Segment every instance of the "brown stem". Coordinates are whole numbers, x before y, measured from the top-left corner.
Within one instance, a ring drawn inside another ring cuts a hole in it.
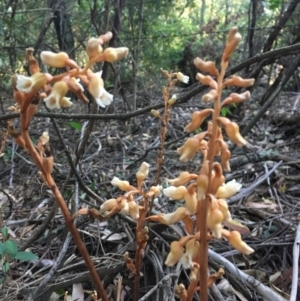
[[[207,229],[207,215],[209,199],[208,194],[210,193],[211,185],[211,181],[212,165],[214,160],[215,154],[216,139],[217,135],[218,127],[217,119],[220,115],[221,103],[222,84],[225,73],[225,69],[223,67],[218,78],[218,85],[217,94],[218,96],[214,104],[213,125],[212,130],[212,134],[209,140],[207,160],[209,161],[209,174],[208,172],[209,183],[205,199],[201,201],[198,201],[197,208],[197,231],[201,230],[200,231],[201,235],[200,240],[201,244],[200,245],[200,276],[199,278],[201,287],[200,294],[200,301],[207,301],[208,297],[208,287],[207,283],[208,265],[208,241],[206,237]]]
[[[27,147],[32,158],[38,168],[42,173],[48,184],[64,216],[66,226],[70,231],[74,241],[78,248],[85,262],[96,287],[98,293],[101,297],[103,301],[108,301],[108,297],[106,293],[96,269],[95,268],[87,250],[84,244],[76,227],[72,221],[71,215],[64,199],[55,183],[54,179],[52,177],[49,173],[46,173],[42,165],[42,159],[36,149],[31,140],[29,135],[28,128],[26,128],[26,113],[28,105],[30,101],[26,99],[22,108],[22,111],[20,115],[21,119],[21,131]],[[27,96],[30,97],[30,95]]]
[[[134,282],[134,297],[133,301],[137,301],[139,300],[140,286],[140,274],[143,250],[145,249],[145,245],[140,244],[136,246],[138,247],[137,248],[135,256],[135,268],[136,272]],[[148,211],[149,205],[149,200],[148,196],[144,193],[142,191],[144,198],[144,207],[140,212],[140,216],[137,223],[136,234],[136,242],[137,244],[139,234],[143,229],[143,225]]]

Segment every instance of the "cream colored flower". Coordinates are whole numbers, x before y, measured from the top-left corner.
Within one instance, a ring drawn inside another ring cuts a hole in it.
[[[38,72],[36,73],[30,77],[25,76],[21,75],[16,75],[16,86],[17,90],[22,91],[20,92],[28,93],[32,91],[39,91],[47,82],[47,76],[43,73]]]
[[[92,95],[99,106],[104,108],[109,105],[110,105],[113,100],[113,95],[107,92],[104,88],[104,83],[101,77],[101,73],[99,73],[89,74],[90,81],[89,82],[88,89],[91,94]]]
[[[176,76],[179,81],[184,83],[187,84],[188,84],[189,80],[189,76],[187,76],[181,73],[182,72],[177,72]]]
[[[130,187],[130,185],[128,181],[123,181],[118,178],[119,177],[114,177],[112,181],[111,182],[112,185],[119,188],[119,189],[123,191],[127,191]]]
[[[165,262],[166,265],[169,266],[173,266],[179,261],[183,254],[184,249],[180,242],[177,241],[173,241],[170,245],[170,249],[171,249]]]
[[[163,189],[163,193],[165,196],[174,200],[180,200],[184,198],[184,195],[187,191],[186,187],[182,186],[176,187],[172,186],[168,186],[170,187]]]
[[[64,81],[57,81],[53,86],[50,95],[43,100],[46,104],[47,108],[48,108],[51,110],[57,108],[55,109],[59,109],[61,108],[61,104],[60,103],[67,106],[68,104],[69,106],[72,104],[69,100],[69,99],[65,97],[65,96],[68,91],[68,86],[66,82]],[[61,99],[66,98],[63,100]]]
[[[70,59],[69,58],[68,54],[64,52],[54,53],[50,51],[42,51],[40,56],[42,61],[46,64],[52,67],[57,68],[62,68],[68,66],[72,68],[79,68],[75,61],[74,61]]]
[[[73,103],[70,101],[70,97],[64,97],[59,100],[59,105],[64,108],[68,108],[68,107],[72,106]]]
[[[225,184],[224,184],[218,188],[216,196],[218,197],[216,198],[222,198],[224,199],[232,197],[234,195],[241,189],[242,185],[243,184],[238,183],[235,179],[231,181],[230,181]]]
[[[193,265],[193,258],[199,253],[200,243],[194,239],[192,239],[188,241],[185,246],[185,251],[180,260],[180,261],[185,269],[191,268]]]

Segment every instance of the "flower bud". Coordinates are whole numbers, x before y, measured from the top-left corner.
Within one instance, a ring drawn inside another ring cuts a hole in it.
[[[196,111],[192,113],[192,119],[190,123],[184,128],[184,131],[189,132],[189,133],[194,131],[200,127],[205,119],[208,115],[213,113],[215,111],[212,109],[205,109],[201,111]]]
[[[209,180],[208,174],[209,170],[209,161],[206,159],[204,159],[199,175],[196,182],[197,184],[197,200],[200,201],[204,199],[208,188]]]
[[[240,42],[242,38],[239,32],[238,31],[237,27],[235,27],[230,30],[229,34],[225,48],[223,52],[222,61],[222,63],[227,69],[228,61],[231,55],[235,50]]]
[[[106,62],[111,62],[111,63],[119,60],[127,56],[128,52],[128,48],[126,47],[115,48],[109,47],[110,48],[106,48],[103,53]]]
[[[180,283],[179,285],[175,285],[174,290],[175,294],[180,300],[181,301],[186,301],[187,299],[187,292],[185,288],[184,284]]]
[[[112,32],[109,31],[107,32],[106,33],[99,36],[99,40],[101,45],[109,41],[113,36]]]
[[[189,81],[189,77],[180,72],[177,72],[176,75],[177,80],[183,83],[188,84]]]
[[[193,265],[191,269],[189,277],[190,279],[190,281],[196,281],[198,278],[199,273],[200,265],[195,262],[193,262]]]
[[[148,177],[149,169],[149,164],[145,162],[143,162],[138,171],[136,174],[137,182],[137,186],[140,191],[142,188],[143,181]]]
[[[212,75],[217,77],[219,74],[219,73],[216,67],[214,62],[210,61],[203,61],[201,58],[197,57],[198,58],[194,59],[194,64],[197,69],[203,72],[208,73]]]
[[[151,112],[151,113],[154,117],[159,118],[160,116],[160,112],[156,110],[152,109]]]
[[[233,93],[228,96],[230,97],[228,97],[222,102],[221,106],[223,107],[230,104],[235,103],[235,104],[240,103],[247,101],[250,97],[250,92],[248,91],[245,92],[240,94],[236,93]]]
[[[244,79],[242,77],[238,76],[232,76],[234,77],[225,80],[223,84],[223,86],[230,86],[243,87],[245,88],[250,87],[254,84],[255,80],[254,78]]]
[[[171,99],[168,100],[168,104],[171,106],[175,104],[177,99],[177,98],[176,94],[173,94],[171,98]]]
[[[170,225],[180,221],[184,219],[186,215],[186,208],[182,207],[178,207],[175,212],[167,214],[161,213],[158,215],[148,216],[150,217],[146,218],[147,222],[148,220],[152,221],[159,222],[166,225]]]
[[[176,178],[171,180],[167,179],[167,180],[170,184],[170,185],[178,187],[179,186],[187,184],[189,181],[197,178],[197,175],[195,174],[191,174],[188,172],[185,171],[180,173],[179,177]]]
[[[202,100],[206,103],[212,102],[216,100],[217,98],[217,90],[213,89],[208,92],[210,93],[205,94],[202,96]]]
[[[212,88],[213,89],[217,89],[217,83],[212,77],[208,75],[209,76],[204,76],[203,74],[199,73],[197,73],[196,78],[198,81],[204,85],[206,85]]]
[[[40,72],[40,69],[37,61],[34,57],[33,55],[34,49],[32,48],[27,48],[26,51],[26,60],[28,61],[30,74],[32,75],[38,72]]]
[[[89,59],[93,58],[102,53],[103,49],[100,44],[99,39],[95,38],[90,38],[88,41],[86,48],[86,51],[89,57]]]

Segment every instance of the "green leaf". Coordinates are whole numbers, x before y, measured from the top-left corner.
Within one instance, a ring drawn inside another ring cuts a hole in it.
[[[231,113],[230,109],[227,107],[223,107],[221,110],[221,115],[224,117],[226,117],[228,113]]]
[[[5,242],[5,246],[7,251],[12,258],[16,258],[15,257],[18,252],[18,247],[16,242],[12,240],[8,240]]]
[[[3,256],[6,252],[6,248],[4,244],[5,243],[0,242],[0,256]]]
[[[73,128],[77,130],[81,130],[82,129],[82,125],[76,122],[71,122],[67,124],[69,125]]]
[[[17,252],[15,259],[17,259],[23,261],[30,261],[38,259],[38,258],[39,257],[34,254],[30,252],[23,251]]]
[[[7,227],[3,227],[1,230],[2,234],[4,237],[5,240],[8,236],[8,228]]]
[[[9,268],[9,263],[4,263],[2,267],[2,271],[6,274],[8,272]]]

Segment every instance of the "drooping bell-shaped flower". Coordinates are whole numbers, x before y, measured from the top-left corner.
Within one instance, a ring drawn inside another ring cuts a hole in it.
[[[139,216],[139,205],[133,200],[129,200],[131,201],[128,201],[129,210],[129,214],[134,220],[138,220]]]
[[[254,78],[243,79],[242,77],[238,76],[233,76],[230,78],[225,80],[223,84],[225,86],[232,86],[243,87],[245,88],[250,87],[254,84],[255,80]]]
[[[184,198],[186,207],[186,211],[188,215],[192,215],[195,214],[197,205],[197,195],[195,191],[196,191],[197,185],[194,183],[193,183],[188,186],[187,191],[184,195]]]
[[[89,72],[88,74],[89,80],[88,89],[91,94],[92,95],[99,106],[104,108],[109,105],[110,105],[113,100],[113,95],[107,92],[104,88],[104,83],[101,77],[101,73],[95,73]]]
[[[79,68],[75,61],[71,60],[68,55],[68,54],[64,52],[54,53],[50,51],[42,51],[40,56],[42,61],[49,66],[56,68],[61,68],[68,67],[75,68]]]
[[[196,179],[198,175],[194,174],[190,174],[189,172],[185,171],[183,172],[180,173],[180,174],[177,178],[173,179],[169,180],[171,179],[166,180],[170,183],[170,185],[178,187],[179,186],[187,184],[190,180],[192,180]]]
[[[183,83],[188,84],[189,80],[189,76],[187,76],[180,72],[177,72],[176,75],[177,80]]]
[[[202,100],[206,103],[213,102],[215,101],[218,95],[217,90],[215,89],[211,89],[210,91],[202,96]]]
[[[214,172],[212,174],[211,179],[210,192],[215,195],[218,189],[225,181],[225,177],[223,176],[223,172],[222,167],[219,162],[214,162],[213,165],[213,170]]]
[[[112,181],[111,182],[112,185],[119,188],[119,189],[123,191],[127,191],[131,190],[132,186],[130,185],[128,181],[122,180],[121,181],[118,177],[114,177]]]
[[[192,239],[188,241],[185,246],[185,251],[180,260],[180,261],[185,269],[191,268],[193,265],[193,260],[195,256],[199,253],[200,243],[194,239]]]
[[[163,188],[163,193],[165,196],[174,200],[182,200],[184,197],[184,195],[187,191],[186,187],[182,186],[177,187],[171,186],[168,187],[164,189]]]
[[[173,266],[179,261],[183,254],[184,250],[184,249],[181,243],[177,241],[173,241],[170,245],[170,249],[171,249],[169,253],[165,262],[166,265],[169,266]]]
[[[159,222],[166,225],[170,225],[180,221],[184,219],[186,215],[186,208],[182,207],[178,207],[173,213],[164,214],[166,213],[161,213],[158,215],[149,216],[146,220],[155,221],[155,222]]]
[[[228,118],[224,117],[219,117],[218,120],[225,128],[225,130],[230,140],[238,146],[240,147],[245,146],[247,142],[246,141],[241,135],[239,131],[239,127],[237,123],[233,122],[231,122]]]
[[[178,148],[177,151],[178,154],[181,155],[179,160],[183,162],[187,162],[194,157],[199,149],[199,139],[198,139],[194,136],[195,137],[188,138],[182,147]]]
[[[105,212],[110,211],[116,207],[117,207],[117,199],[113,199],[115,198],[107,200],[100,206],[100,212]]]
[[[254,252],[254,249],[253,249],[249,246],[242,240],[241,235],[238,231],[232,231],[230,232],[224,229],[222,229],[222,235],[226,238],[227,238],[230,244],[237,250],[242,253],[246,255],[249,255]]]
[[[47,78],[46,74],[38,72],[29,77],[21,75],[16,74],[16,89],[22,92],[23,92],[27,93],[36,91],[37,93],[40,89],[44,88],[43,87],[47,82]]]
[[[217,83],[210,75],[204,76],[203,74],[199,73],[197,73],[196,78],[199,82],[212,88],[213,89],[217,89]]]
[[[104,60],[108,62],[115,62],[125,57],[128,53],[128,48],[126,47],[122,47],[116,48],[108,47],[110,48],[106,48],[103,53],[104,57]]]
[[[64,100],[61,101],[62,98],[64,98],[68,91],[68,86],[66,82],[64,81],[57,81],[53,86],[50,94],[43,100],[46,104],[47,108],[48,108],[51,110],[57,108],[57,109],[61,108],[61,106],[60,101],[64,106],[64,104],[68,104],[69,100],[68,99]]]
[[[234,195],[241,189],[242,185],[242,184],[239,183],[234,179],[219,187],[216,194],[217,198],[222,198],[224,199],[232,197]]]
[[[219,74],[219,73],[215,65],[215,62],[211,61],[204,61],[200,58],[198,57],[194,59],[194,64],[197,69],[203,72],[208,73],[212,75],[217,77]]]
[[[194,131],[200,127],[205,119],[208,115],[213,113],[215,111],[212,109],[205,109],[201,111],[196,111],[192,113],[192,119],[190,123],[184,128],[184,131],[189,132],[189,133]]]

